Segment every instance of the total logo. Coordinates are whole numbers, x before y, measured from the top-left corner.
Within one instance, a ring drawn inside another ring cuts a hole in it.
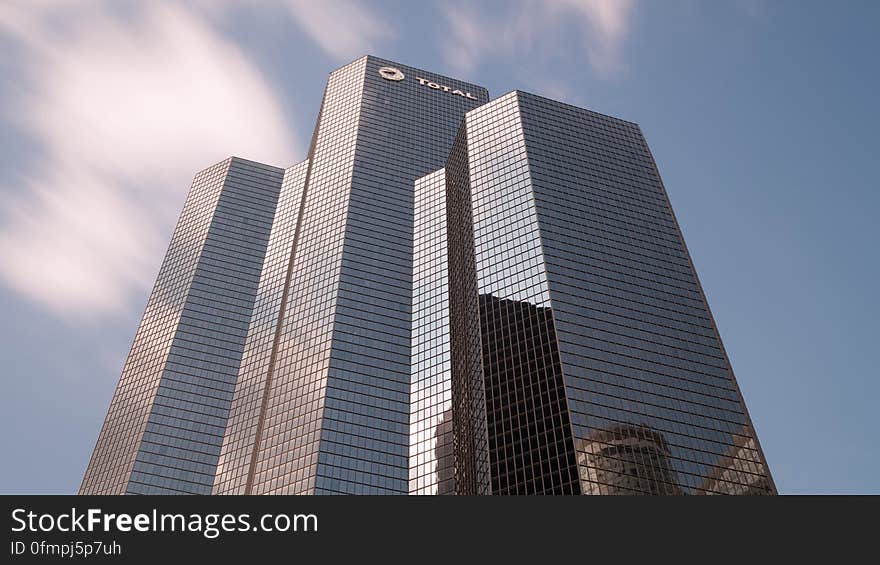
[[[392,67],[381,67],[377,72],[385,79],[391,81],[401,81],[406,77],[399,69]]]
[[[420,77],[415,77],[420,84],[435,90],[442,90],[445,92],[464,97],[473,100],[478,100],[472,93],[463,91],[459,89],[454,89],[448,86],[436,83]],[[405,79],[405,75],[401,70],[394,67],[381,67],[378,71],[379,75],[387,80],[397,82]]]

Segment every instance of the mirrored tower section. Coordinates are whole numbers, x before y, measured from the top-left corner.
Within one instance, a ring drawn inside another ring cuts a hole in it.
[[[463,123],[458,132],[445,169],[447,212],[447,251],[448,269],[452,275],[449,279],[449,321],[451,364],[454,481],[456,494],[469,495],[484,495],[492,493],[489,465],[489,440],[487,426],[485,386],[482,361],[482,342],[480,334],[479,303],[477,288],[477,272],[474,257],[474,234],[468,149],[467,125]]]
[[[261,422],[259,416],[265,400],[266,382],[274,348],[290,263],[289,258],[299,220],[308,162],[304,161],[285,170],[251,319],[221,452],[217,466],[213,494],[246,494],[246,486]]]
[[[414,180],[443,166],[458,126],[467,111],[488,100],[486,89],[374,57],[364,57],[330,74],[310,154],[301,219],[294,241],[281,316],[267,373],[259,426],[245,491],[255,494],[404,494],[408,492],[411,358],[410,351],[411,329]]]
[[[450,255],[463,264],[455,272],[471,274],[472,281],[457,282],[452,302],[470,305],[453,309],[452,324],[460,334],[453,337],[455,363],[467,358],[466,378],[455,379],[454,393],[456,408],[469,413],[456,428],[457,455],[464,465],[487,466],[492,494],[562,494],[580,492],[550,298],[526,151],[516,98],[505,96],[469,113],[458,141],[467,147],[460,155],[452,155],[448,166],[449,196],[464,213],[450,211]],[[466,472],[461,478],[459,491],[480,494],[486,487],[482,484],[473,487]],[[487,432],[487,449],[481,449],[480,418]],[[470,396],[469,403],[459,402]]]
[[[413,276],[412,348],[410,413],[409,494],[454,494],[452,430],[451,367],[449,336],[449,288],[447,256],[445,171],[441,169],[415,181]]]
[[[271,226],[284,170],[232,157],[196,175],[144,313],[80,489],[80,494],[210,494]]]
[[[615,494],[776,493],[766,463],[652,156],[638,125],[521,92],[513,92],[467,114],[465,124],[476,277],[491,476],[493,492]],[[455,253],[453,232],[467,229],[466,222],[449,217],[450,262]],[[453,361],[468,354],[452,336]],[[460,391],[453,374],[453,395]],[[452,308],[453,333],[457,322]]]

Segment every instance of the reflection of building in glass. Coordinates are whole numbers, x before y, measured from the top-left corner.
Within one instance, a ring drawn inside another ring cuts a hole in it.
[[[754,495],[761,495],[774,492],[774,486],[761,459],[761,455],[753,437],[736,436],[729,455],[720,459],[701,487],[701,494]]]
[[[329,77],[307,159],[287,170],[233,158],[200,173],[192,186],[81,487],[83,493],[340,494],[713,493],[775,493],[773,482],[650,151],[636,124],[516,91],[490,102],[482,87],[368,56],[334,71]]]
[[[530,303],[496,298],[490,295],[480,295],[481,333],[483,337],[483,366],[486,394],[486,411],[493,494],[573,494],[579,492],[577,481],[578,471],[572,442],[561,367],[552,316],[549,308],[538,307]]]
[[[594,432],[589,438],[577,439],[576,444],[583,494],[640,494],[667,495],[682,494],[676,483],[674,471],[670,468],[669,461],[671,454],[663,435],[645,426],[629,425],[618,425],[611,428]]]

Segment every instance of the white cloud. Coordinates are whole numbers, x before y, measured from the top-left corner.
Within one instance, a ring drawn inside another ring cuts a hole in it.
[[[303,157],[273,87],[238,47],[181,4],[156,0],[122,9],[96,0],[8,3],[0,7],[0,32],[12,37],[23,50],[19,66],[26,82],[5,105],[3,119],[18,126],[43,152],[15,186],[6,186],[0,225],[0,279],[17,292],[63,316],[94,319],[127,311],[132,293],[152,284],[167,241],[168,229],[179,211],[194,172],[233,154],[283,166]]]
[[[503,4],[505,8],[477,11],[472,4],[454,4],[447,7],[445,13],[450,32],[450,39],[446,45],[446,60],[460,72],[471,72],[483,59],[504,56],[514,61],[520,57],[538,52],[545,57],[579,48],[583,49],[593,69],[601,76],[611,76],[625,69],[621,54],[622,47],[628,35],[635,10],[635,0],[522,0]],[[573,25],[583,36],[573,45],[570,38],[560,31],[567,24]]]
[[[586,43],[590,61],[597,71],[603,74],[613,73],[621,66],[620,50],[629,30],[630,19],[634,11],[635,0],[566,0],[565,3],[578,13],[591,31],[592,38]]]
[[[377,47],[392,37],[392,30],[387,23],[366,9],[362,3],[346,0],[285,0],[291,15],[305,32],[330,56],[341,61],[347,61],[368,53],[373,53]]]
[[[296,26],[327,55],[337,62],[347,62],[366,54],[374,53],[394,37],[394,30],[386,21],[366,7],[364,2],[356,0],[190,0],[197,4],[203,13],[227,22],[240,10],[286,13]]]

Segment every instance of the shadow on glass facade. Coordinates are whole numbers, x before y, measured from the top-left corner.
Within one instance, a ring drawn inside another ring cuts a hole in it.
[[[491,485],[485,387],[482,363],[478,294],[474,258],[474,236],[469,176],[467,128],[463,125],[458,132],[446,166],[447,230],[447,251],[449,271],[452,275],[449,279],[449,333],[452,364],[450,376],[452,393],[454,483],[456,495],[491,495]]]

